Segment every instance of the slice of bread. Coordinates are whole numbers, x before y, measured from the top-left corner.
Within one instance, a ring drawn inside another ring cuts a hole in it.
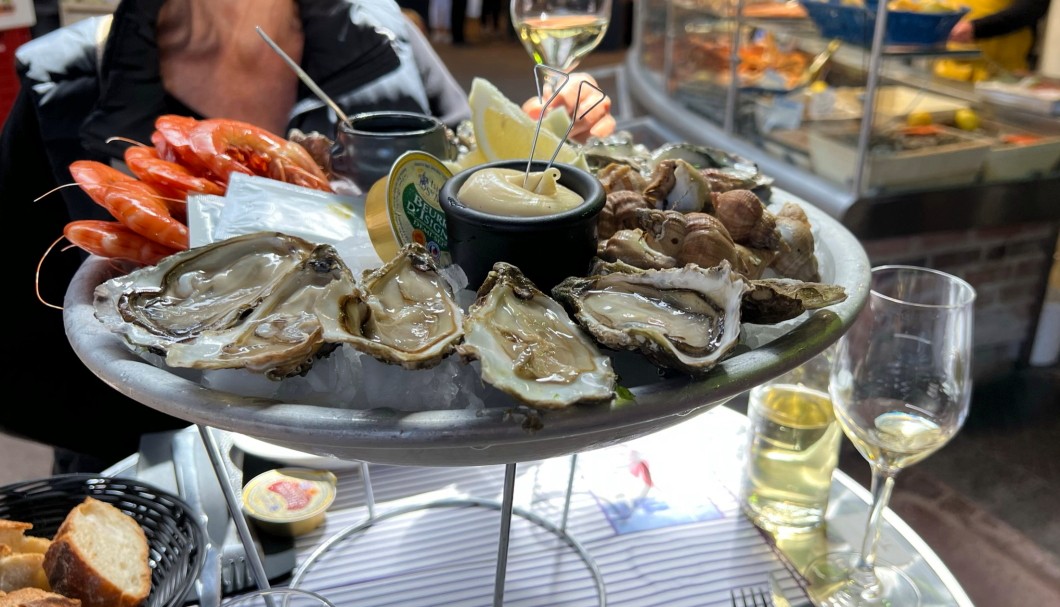
[[[81,607],[80,600],[70,598],[54,593],[35,588],[23,588],[5,594],[0,591],[0,607]]]
[[[31,587],[46,590],[51,589],[43,567],[44,554],[39,553],[16,553],[0,557],[0,591],[8,592],[26,587]]]
[[[151,574],[147,537],[137,521],[111,504],[88,497],[70,512],[62,523],[45,555],[43,566],[53,591],[80,600],[82,607],[136,607],[145,601],[151,589]]]
[[[24,535],[27,531],[33,528],[32,524],[25,522],[0,519],[0,591],[8,592],[25,587],[29,587],[50,591],[50,586],[43,568],[44,553],[50,544],[48,539]]]
[[[24,535],[26,531],[32,529],[33,525],[29,523],[4,519],[0,519],[0,547],[6,546],[14,553],[34,552],[44,554],[50,543],[50,539]],[[3,555],[5,551],[0,550],[0,555]]]

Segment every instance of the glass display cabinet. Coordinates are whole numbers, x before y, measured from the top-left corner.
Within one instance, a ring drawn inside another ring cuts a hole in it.
[[[753,1],[749,0],[639,0],[632,48],[627,58],[630,94],[648,113],[692,142],[718,147],[751,158],[784,189],[823,208],[860,236],[876,237],[936,229],[964,228],[1059,217],[1054,201],[1060,194],[1060,123],[1053,108],[1003,105],[986,92],[995,83],[1012,84],[1013,76],[982,57],[976,48],[947,45],[946,35],[963,13],[938,0],[896,0],[866,7],[857,0]],[[977,68],[993,78],[975,85],[968,78]]]

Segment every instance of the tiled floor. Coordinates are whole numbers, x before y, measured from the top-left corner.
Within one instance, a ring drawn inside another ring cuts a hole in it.
[[[901,475],[891,505],[941,557],[978,606],[1060,605],[1060,438],[1060,367],[1029,369],[977,388],[969,421],[951,445]],[[439,46],[439,53],[466,89],[475,75],[488,79],[517,103],[534,93],[532,62],[516,42],[505,40],[457,47]],[[50,449],[0,434],[0,484],[49,475]],[[840,467],[861,482],[867,482],[868,466],[849,444],[845,445]],[[581,66],[585,70],[615,64],[624,59],[621,50],[592,53]],[[729,406],[742,407],[738,399]]]

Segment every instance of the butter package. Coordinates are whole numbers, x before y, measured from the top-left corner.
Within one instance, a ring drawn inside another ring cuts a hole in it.
[[[242,496],[244,512],[261,529],[272,534],[289,537],[296,537],[314,530],[324,521],[326,512],[333,502],[336,494],[337,478],[331,471],[298,468],[280,468],[261,473],[245,485]]]

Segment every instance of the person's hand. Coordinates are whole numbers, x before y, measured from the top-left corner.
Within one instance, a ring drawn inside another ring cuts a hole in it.
[[[575,121],[569,137],[575,141],[584,142],[591,136],[604,137],[614,132],[616,122],[611,113],[611,98],[605,95],[600,99],[601,93],[587,86],[581,87],[583,98],[579,104],[578,95],[579,83],[584,81],[598,87],[594,78],[587,73],[576,72],[569,75],[571,76],[547,111],[562,109]],[[521,108],[533,119],[538,119],[545,110],[544,101],[553,94],[547,85],[543,91],[544,100],[535,96],[525,101]],[[577,106],[580,113],[585,115],[577,119],[573,114]],[[601,101],[596,106],[592,107],[597,101]],[[588,107],[593,108],[586,113]]]
[[[952,42],[963,43],[974,43],[974,28],[970,20],[961,20],[955,25],[951,31],[948,39]]]

